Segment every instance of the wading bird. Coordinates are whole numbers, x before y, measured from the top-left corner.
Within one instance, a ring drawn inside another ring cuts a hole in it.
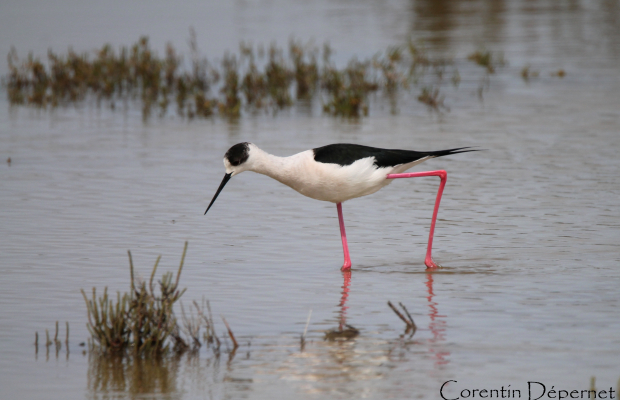
[[[224,177],[205,213],[207,213],[230,178],[244,171],[251,171],[266,175],[311,198],[336,203],[338,213],[344,256],[343,270],[351,269],[351,265],[342,212],[342,202],[355,198],[371,194],[388,185],[393,179],[414,177],[439,176],[441,180],[436,200],[431,224],[425,264],[429,268],[441,267],[433,261],[431,256],[433,235],[440,201],[447,178],[447,173],[443,170],[408,173],[403,173],[414,166],[432,158],[477,150],[465,147],[436,151],[419,151],[377,148],[354,144],[333,144],[309,150],[287,157],[279,157],[265,152],[252,143],[244,142],[232,146],[226,153],[223,160],[226,172]]]

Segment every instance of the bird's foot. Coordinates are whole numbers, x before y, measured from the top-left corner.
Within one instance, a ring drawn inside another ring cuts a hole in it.
[[[350,260],[346,259],[344,262],[343,266],[341,268],[342,271],[347,271],[351,269],[352,264]]]
[[[427,266],[427,270],[429,269],[433,270],[434,269],[442,268],[442,266],[441,265],[434,262],[431,257],[427,257],[425,261],[425,265]]]

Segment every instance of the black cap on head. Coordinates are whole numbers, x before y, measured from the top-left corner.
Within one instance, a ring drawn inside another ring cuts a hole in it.
[[[237,144],[233,146],[226,152],[225,157],[232,166],[237,166],[246,162],[249,156],[249,142],[243,142]]]

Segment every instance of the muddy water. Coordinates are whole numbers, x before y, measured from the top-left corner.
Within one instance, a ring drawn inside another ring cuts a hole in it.
[[[0,95],[0,305],[0,398],[214,398],[439,398],[439,388],[447,380],[446,398],[458,397],[463,389],[517,389],[527,399],[527,381],[536,381],[559,390],[586,390],[593,375],[600,390],[615,387],[620,373],[620,199],[620,96],[618,8],[580,1],[561,8],[548,1],[515,7],[502,2],[467,2],[459,6],[434,2],[347,5],[342,3],[310,5],[258,2],[212,11],[207,18],[229,18],[231,34],[214,46],[236,47],[236,42],[260,31],[265,42],[293,34],[329,39],[345,60],[348,52],[366,56],[412,33],[425,38],[439,53],[465,55],[479,44],[503,51],[510,64],[493,77],[480,99],[477,78],[446,94],[450,113],[431,113],[414,99],[402,99],[395,116],[380,98],[374,100],[369,118],[347,122],[301,108],[270,116],[247,117],[233,124],[221,119],[189,122],[171,119],[142,122],[138,110],[125,113],[87,107],[51,112],[11,108]],[[352,142],[387,147],[434,149],[472,145],[487,150],[430,161],[416,169],[446,169],[449,174],[437,224],[433,258],[445,267],[437,273],[425,273],[423,259],[437,182],[432,178],[401,180],[373,195],[343,204],[354,268],[350,275],[339,272],[342,256],[335,205],[310,200],[264,176],[246,173],[232,179],[206,218],[202,215],[223,174],[221,159],[227,148],[240,141],[251,141],[274,154],[285,155],[333,142]],[[128,289],[127,249],[131,249],[139,275],[146,278],[157,255],[163,255],[161,269],[176,269],[185,239],[190,243],[181,283],[188,287],[184,302],[209,298],[215,316],[225,315],[242,346],[234,353],[215,357],[204,349],[199,355],[149,362],[104,359],[83,354],[79,343],[87,338],[85,309],[79,288]],[[72,43],[57,20],[46,28],[54,34],[34,41],[31,29],[9,44],[35,49],[47,40]],[[45,328],[53,332],[56,319],[71,326],[69,351],[43,347]],[[419,327],[413,338],[404,335],[404,325],[387,306],[386,301],[405,303]],[[362,332],[352,341],[325,341],[323,333],[346,322]],[[190,24],[178,16],[196,12],[178,9],[165,35],[174,38]],[[85,35],[83,47],[97,47],[110,28],[104,24]],[[539,78],[524,82],[518,72],[527,62],[540,72]],[[163,10],[146,15],[140,32],[155,35],[144,21],[157,22]],[[302,350],[298,339],[312,310],[307,342]],[[195,24],[199,39],[214,28]],[[473,76],[473,66],[463,65],[462,76]],[[564,78],[550,76],[561,67],[568,73]],[[40,334],[38,354],[33,345],[35,330]],[[273,24],[273,13],[281,13],[283,24]],[[130,33],[118,44],[136,40]],[[37,11],[23,21],[37,21]],[[137,14],[131,8],[121,20]]]

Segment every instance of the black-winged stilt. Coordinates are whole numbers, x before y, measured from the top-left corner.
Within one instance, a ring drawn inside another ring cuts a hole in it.
[[[441,180],[436,200],[431,224],[425,264],[429,268],[440,267],[432,259],[431,255],[434,230],[441,197],[447,178],[447,173],[443,170],[408,173],[403,173],[416,165],[432,158],[476,150],[465,147],[436,151],[418,151],[376,148],[354,144],[333,144],[309,150],[287,157],[279,157],[265,152],[252,143],[244,142],[232,146],[226,153],[223,161],[227,172],[204,214],[206,214],[224,187],[231,177],[245,171],[252,171],[266,175],[311,198],[336,203],[338,213],[344,256],[343,270],[349,269],[351,265],[342,212],[342,202],[355,198],[371,194],[388,185],[393,179],[414,177],[439,176]]]

